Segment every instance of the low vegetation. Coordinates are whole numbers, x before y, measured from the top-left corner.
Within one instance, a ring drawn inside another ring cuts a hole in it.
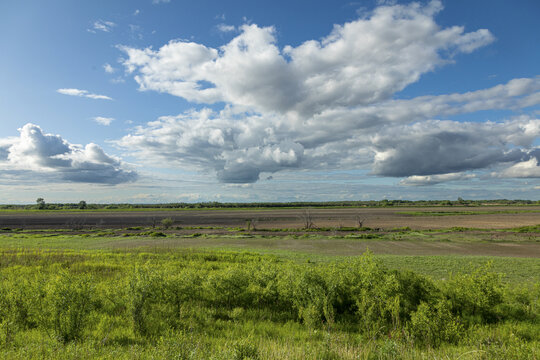
[[[137,204],[90,204],[83,200],[77,203],[46,203],[44,198],[38,198],[35,205],[24,205],[0,204],[0,210],[86,210],[147,210],[155,209],[159,210],[180,209],[243,209],[266,208],[304,208],[308,207],[317,208],[365,207],[455,207],[510,206],[540,205],[540,200],[536,201],[530,200],[510,200],[506,199],[486,200],[466,200],[459,198],[456,200],[420,200],[416,201],[395,199],[395,200],[344,201],[300,202],[264,202],[242,203],[231,203],[211,202],[189,203]]]
[[[292,254],[288,257],[241,252],[156,249],[120,251],[88,250],[26,250],[5,248],[0,254],[0,358],[115,358],[240,359],[404,359],[431,358],[490,359],[537,359],[540,355],[540,283],[508,282],[487,263],[472,265],[444,279],[434,279],[415,272],[389,268],[383,259],[367,253],[362,256],[319,261]]]
[[[55,228],[27,226],[27,220],[44,210],[102,211],[105,217],[108,206],[89,204],[48,204],[41,197],[36,204],[22,209],[36,213],[18,214],[20,221],[0,225],[0,358],[41,359],[101,358],[106,359],[384,359],[538,359],[540,355],[540,259],[537,254],[539,225],[535,220],[537,209],[522,201],[512,208],[464,208],[483,204],[461,200],[454,203],[429,203],[443,208],[389,209],[376,211],[396,213],[399,221],[389,222],[383,228],[355,209],[335,211],[349,216],[348,221],[330,221],[333,211],[317,211],[328,214],[317,218],[315,207],[381,206],[416,206],[409,202],[371,202],[265,204],[252,205],[260,207],[300,207],[300,211],[281,211],[293,221],[270,223],[254,209],[236,216],[239,221],[203,222],[171,214],[136,214],[146,221],[105,226],[98,215],[86,224],[86,215],[69,217],[60,212],[42,217],[65,219]],[[478,214],[500,214],[508,226],[494,229],[471,222],[454,221],[453,213],[478,219]],[[439,227],[425,228],[413,226],[419,215],[431,222],[438,218]],[[193,204],[151,205],[156,209],[189,209]],[[241,209],[234,204],[207,203],[199,207]],[[148,211],[147,206],[113,205],[119,210]],[[518,216],[528,218],[525,222],[516,221]]]

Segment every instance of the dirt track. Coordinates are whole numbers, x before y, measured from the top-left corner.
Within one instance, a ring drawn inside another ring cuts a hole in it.
[[[0,213],[0,228],[47,229],[60,229],[80,227],[87,228],[123,228],[137,226],[145,227],[159,224],[163,218],[172,218],[176,226],[201,226],[246,227],[248,220],[258,228],[303,228],[307,217],[317,227],[358,226],[358,220],[363,221],[363,226],[374,228],[389,229],[408,226],[413,229],[436,229],[458,227],[489,229],[497,229],[540,224],[540,207],[489,207],[469,208],[465,207],[433,208],[361,208],[313,209],[226,210],[150,211],[102,212],[10,212]],[[403,213],[407,212],[432,212],[480,212],[472,215],[468,214],[447,216],[419,216]],[[502,212],[518,211],[521,213],[502,213]],[[498,212],[486,214],[481,212]]]

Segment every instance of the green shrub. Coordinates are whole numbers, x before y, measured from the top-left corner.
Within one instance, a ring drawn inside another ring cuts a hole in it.
[[[165,233],[161,232],[151,232],[149,235],[152,237],[166,237],[167,235]]]
[[[499,276],[490,272],[488,265],[441,281],[434,281],[412,272],[388,269],[376,258],[368,254],[359,257],[343,258],[338,261],[295,259],[233,251],[153,251],[137,250],[106,252],[39,250],[4,250],[0,255],[0,358],[53,358],[53,352],[58,351],[57,358],[120,358],[133,356],[163,358],[302,358],[319,359],[364,358],[372,359],[455,358],[475,348],[474,358],[538,358],[540,287],[525,283],[518,286],[503,286]]]
[[[433,347],[436,347],[445,342],[454,343],[458,341],[463,330],[463,327],[455,317],[451,314],[450,309],[446,301],[439,301],[434,306],[423,302],[418,307],[417,311],[412,314],[410,323],[408,329],[416,343]]]
[[[45,296],[45,283],[40,275],[16,267],[7,271],[0,275],[0,344],[7,345],[12,342],[17,333],[30,329],[37,328],[43,321],[43,315],[42,300]]]
[[[465,320],[470,323],[486,323],[495,322],[501,315],[499,305],[502,304],[504,292],[502,283],[501,276],[490,271],[491,267],[490,262],[484,266],[478,267],[470,274],[460,274],[454,277],[444,284],[443,294],[449,299],[452,312],[461,316]]]
[[[164,229],[168,229],[169,228],[174,224],[174,220],[171,218],[165,218],[161,220],[161,224]]]
[[[540,321],[540,284],[536,284],[536,286],[525,286],[518,288],[506,289],[504,296],[505,298],[503,304],[501,304],[501,314],[505,319],[509,319],[523,321]]]
[[[386,334],[400,325],[400,306],[401,302],[400,285],[397,276],[393,273],[388,272],[385,268],[368,253],[362,256],[359,261],[353,264],[353,273],[354,279],[351,289],[361,330],[370,336],[378,336],[382,334]]]
[[[248,307],[253,303],[253,299],[248,290],[251,274],[247,272],[245,268],[237,265],[231,266],[225,269],[213,272],[209,275],[204,285],[208,300],[215,306],[230,309],[237,307]]]
[[[93,304],[93,296],[94,290],[88,278],[83,276],[75,276],[66,271],[62,271],[61,273],[53,278],[47,286],[47,298],[49,318],[50,324],[57,339],[64,343],[81,339],[85,330]]]
[[[252,265],[248,266],[247,270],[251,275],[250,282],[247,289],[250,298],[255,306],[268,308],[276,310],[286,310],[291,309],[288,300],[284,305],[280,298],[278,285],[279,280],[283,275],[274,264],[262,263],[257,263]]]
[[[183,314],[185,305],[193,302],[200,301],[201,295],[201,276],[196,271],[184,271],[171,276],[165,280],[164,299],[168,304],[170,313],[169,322],[172,327],[178,327],[184,314]]]
[[[147,269],[136,268],[132,275],[130,283],[130,313],[132,321],[134,333],[144,337],[155,337],[165,330],[167,321],[167,313],[163,311],[164,305],[165,294],[162,275],[154,271]]]
[[[259,352],[252,339],[247,339],[242,341],[238,342],[234,345],[233,360],[256,360],[260,359]]]
[[[404,322],[409,321],[412,313],[416,311],[421,302],[434,303],[442,296],[440,291],[432,281],[423,276],[410,271],[402,271],[393,271],[392,273],[395,275],[399,285],[400,309],[400,319]]]
[[[298,316],[309,328],[316,328],[324,322],[331,325],[334,321],[334,301],[335,297],[334,286],[328,284],[320,273],[314,269],[309,268],[296,275],[296,280],[293,286],[292,301],[298,312]]]
[[[36,297],[40,295],[35,287],[36,283],[24,276],[16,277],[5,278],[0,281],[0,322],[4,321],[6,325],[11,323],[11,329],[29,329],[37,326],[36,311]]]

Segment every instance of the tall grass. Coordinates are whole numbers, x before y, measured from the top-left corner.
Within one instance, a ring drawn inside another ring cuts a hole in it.
[[[0,280],[0,358],[142,358],[217,359],[343,359],[486,358],[538,358],[540,354],[540,285],[524,287],[512,286],[502,281],[501,275],[493,272],[489,264],[468,269],[445,280],[434,280],[411,271],[389,269],[382,261],[368,253],[349,261],[303,262],[250,253],[181,251],[169,252],[39,251],[5,251],[1,253]]]

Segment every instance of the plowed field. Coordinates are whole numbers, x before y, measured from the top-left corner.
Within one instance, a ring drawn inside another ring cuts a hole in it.
[[[403,227],[420,230],[459,227],[485,229],[501,229],[540,224],[540,207],[516,207],[483,207],[471,208],[467,207],[405,208],[348,208],[276,209],[232,210],[227,209],[209,210],[141,211],[121,211],[107,212],[103,211],[57,212],[8,212],[0,213],[0,228],[45,229],[60,229],[77,227],[120,228],[139,226],[145,227],[159,224],[163,218],[172,218],[176,226],[191,227],[201,226],[230,227],[245,227],[248,221],[258,228],[265,229],[304,228],[307,219],[316,227],[357,227],[360,220],[363,226],[385,230]]]

